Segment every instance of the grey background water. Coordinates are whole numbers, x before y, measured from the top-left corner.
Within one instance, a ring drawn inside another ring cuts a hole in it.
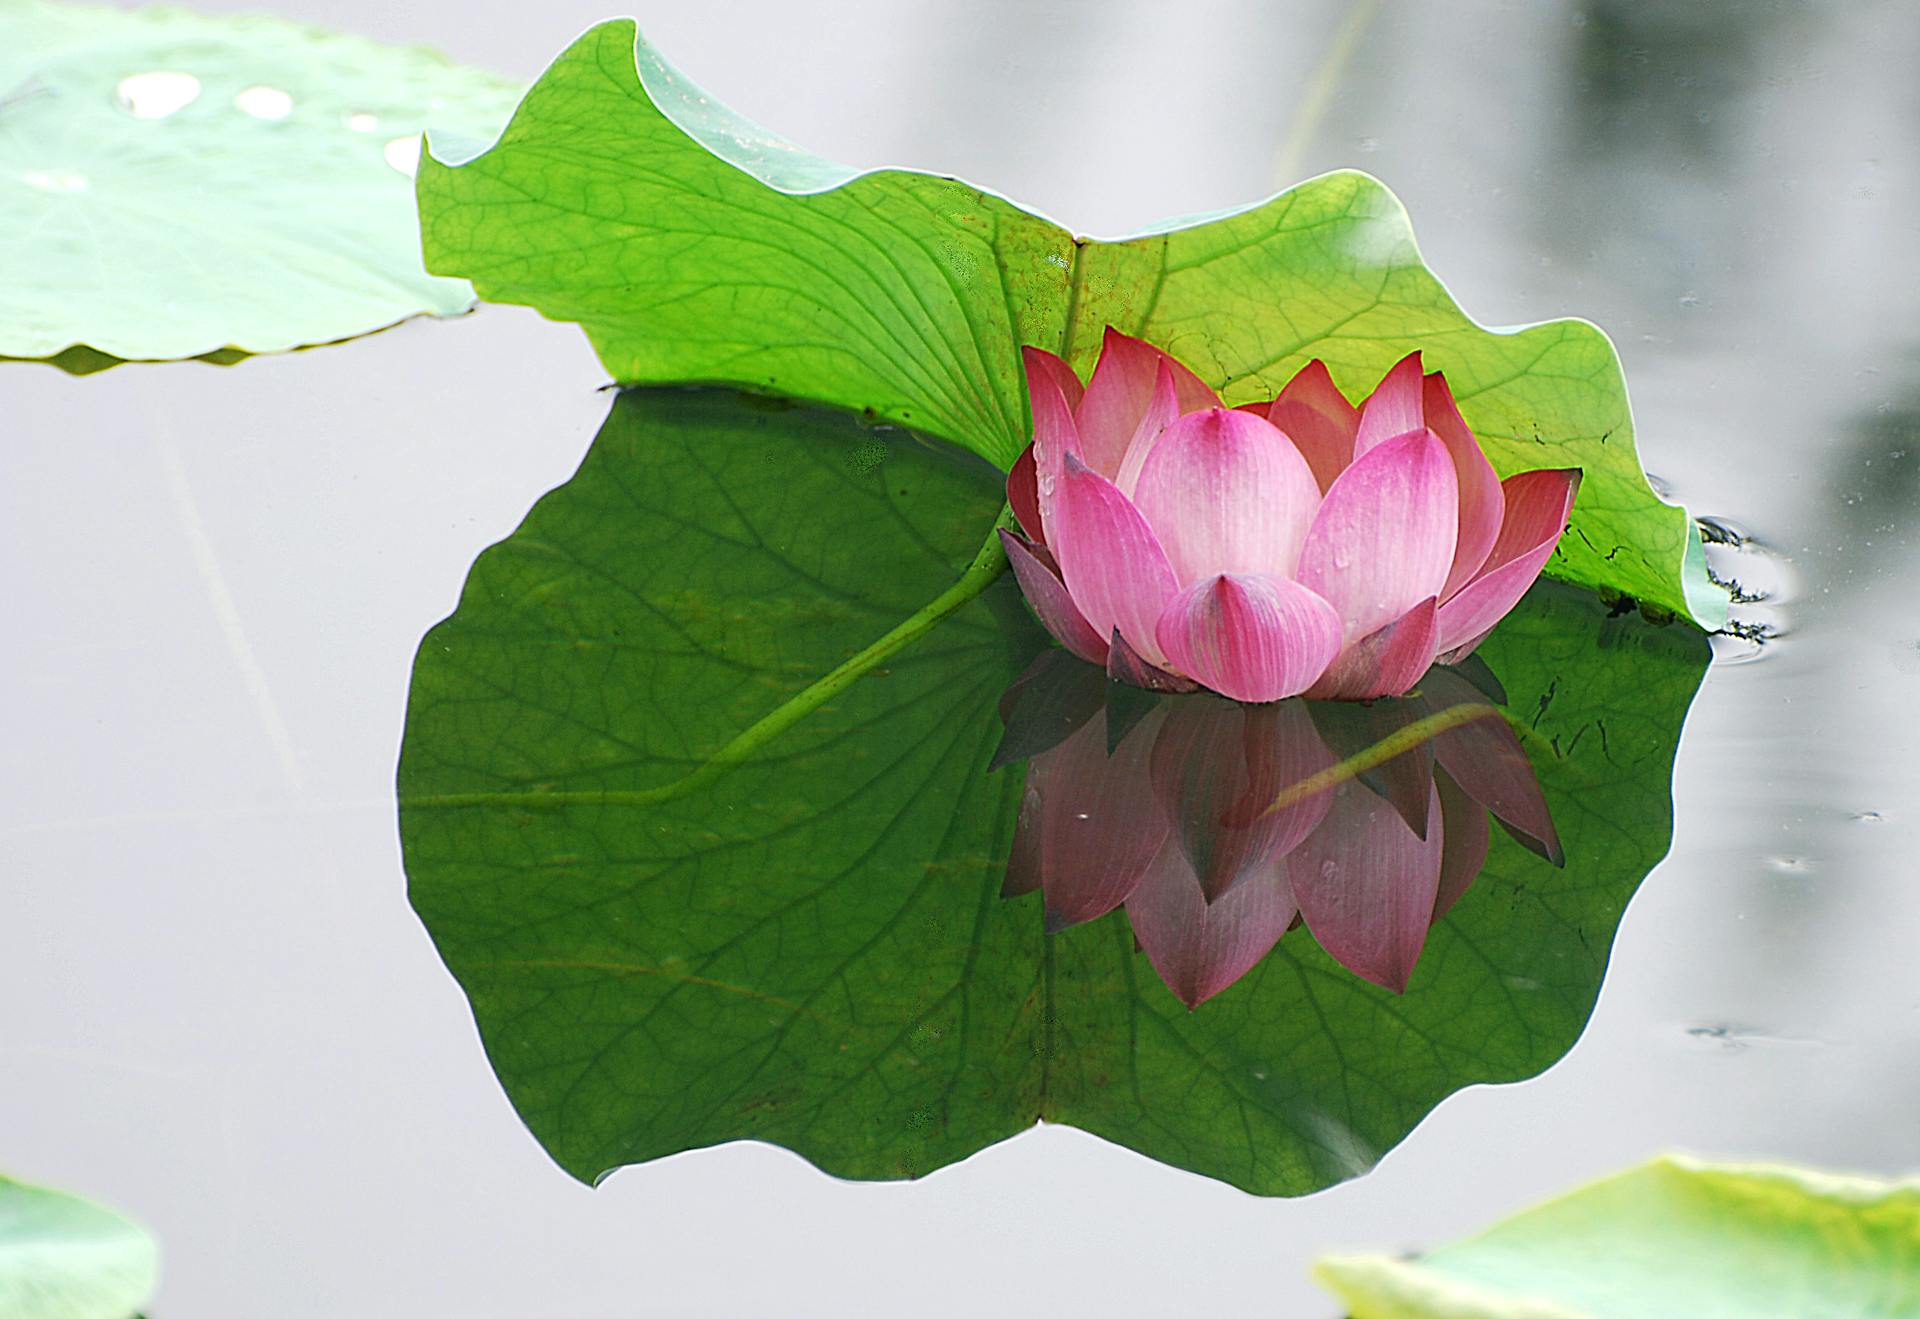
[[[1368,1177],[1299,1202],[1257,1200],[1064,1129],[1040,1129],[913,1185],[843,1185],[778,1149],[740,1144],[621,1172],[596,1191],[567,1180],[518,1124],[487,1067],[462,998],[406,906],[389,791],[413,645],[451,607],[468,563],[574,466],[605,411],[601,373],[579,332],[509,308],[238,368],[133,367],[75,380],[38,366],[0,367],[0,675],[8,695],[0,761],[0,1167],[113,1201],[159,1231],[167,1270],[157,1317],[935,1314],[1336,1313],[1305,1275],[1319,1251],[1437,1243],[1574,1182],[1671,1147],[1892,1173],[1920,1168],[1920,965],[1916,965],[1920,631],[1914,539],[1920,504],[1920,12],[1910,3],[1323,3],[757,3],[654,4],[642,27],[709,91],[825,156],[956,171],[1097,234],[1258,197],[1284,181],[1345,164],[1377,172],[1410,206],[1429,262],[1483,322],[1587,314],[1615,335],[1633,388],[1643,457],[1681,498],[1758,538],[1722,563],[1776,598],[1741,612],[1785,634],[1766,648],[1730,644],[1697,703],[1679,753],[1676,847],[1629,909],[1593,1024],[1567,1060],[1533,1083],[1456,1094]],[[532,77],[608,0],[476,5],[375,0],[279,0],[274,9]]]

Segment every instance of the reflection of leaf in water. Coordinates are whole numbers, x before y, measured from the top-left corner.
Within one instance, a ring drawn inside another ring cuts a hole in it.
[[[736,1138],[772,1140],[846,1177],[917,1176],[1045,1119],[1075,1124],[1160,1159],[1266,1194],[1300,1194],[1361,1171],[1461,1085],[1534,1075],[1562,1055],[1588,1018],[1621,907],[1669,840],[1668,774],[1679,722],[1706,660],[1697,632],[1655,627],[1564,586],[1538,588],[1482,649],[1523,721],[1569,860],[1560,872],[1501,835],[1477,884],[1432,934],[1406,995],[1359,982],[1303,940],[1289,940],[1234,987],[1191,1014],[1158,982],[1117,917],[1044,937],[1036,907],[998,897],[1022,785],[1020,768],[987,769],[1001,730],[995,704],[1042,643],[1006,577],[698,792],[658,795],[795,693],[949,587],[999,510],[996,474],[899,434],[826,412],[749,405],[728,394],[655,392],[622,396],[579,473],[477,562],[456,614],[426,636],[416,666],[398,787],[411,898],[469,996],[496,1071],[526,1122],[575,1176]]]

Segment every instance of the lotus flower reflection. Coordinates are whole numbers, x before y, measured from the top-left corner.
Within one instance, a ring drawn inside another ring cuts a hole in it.
[[[1401,360],[1357,408],[1338,391],[1321,361],[1309,362],[1272,401],[1228,410],[1198,377],[1163,351],[1109,329],[1091,380],[1084,386],[1064,360],[1037,348],[1024,349],[1035,437],[1009,474],[1008,498],[1024,536],[1001,532],[1018,579],[1035,614],[1065,648],[1135,685],[1162,690],[1206,688],[1243,702],[1268,702],[1302,693],[1318,698],[1365,699],[1408,692],[1431,664],[1463,658],[1519,600],[1539,574],[1567,524],[1580,476],[1578,469],[1534,470],[1499,479],[1466,425],[1441,374],[1423,374],[1419,353]]]
[[[1431,926],[1463,895],[1486,861],[1490,811],[1519,842],[1557,865],[1563,860],[1549,810],[1523,748],[1498,709],[1467,678],[1447,669],[1432,669],[1417,696],[1368,704],[1296,701],[1241,705],[1206,695],[1153,695],[1110,705],[1105,674],[1052,649],[1003,696],[1004,736],[998,762],[1028,758],[1027,778],[1003,895],[1042,891],[1050,931],[1093,919],[1124,905],[1137,940],[1165,984],[1191,1008],[1222,991],[1257,964],[1296,923],[1303,922],[1324,949],[1353,973],[1395,991],[1405,990]]]

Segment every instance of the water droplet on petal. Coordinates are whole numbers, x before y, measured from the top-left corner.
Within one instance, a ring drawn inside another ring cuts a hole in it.
[[[366,112],[356,112],[346,116],[345,121],[347,127],[352,131],[360,133],[370,133],[377,129],[379,122],[378,115]]]
[[[393,169],[410,177],[416,175],[421,149],[421,135],[414,134],[392,139],[384,146],[383,154],[386,161]]]
[[[118,83],[116,93],[119,105],[135,117],[142,119],[161,119],[170,116],[197,99],[201,90],[200,81],[192,74],[164,71],[153,71],[128,76]]]
[[[1320,867],[1320,873],[1323,880],[1331,882],[1339,875],[1339,864],[1334,860],[1330,858],[1322,860]]]
[[[234,95],[233,104],[245,113],[257,119],[272,121],[286,118],[293,110],[293,99],[290,94],[281,89],[265,85],[253,85]]]

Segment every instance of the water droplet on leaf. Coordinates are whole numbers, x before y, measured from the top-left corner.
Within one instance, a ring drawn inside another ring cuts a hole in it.
[[[128,76],[117,85],[116,94],[119,105],[135,117],[142,119],[162,119],[174,114],[198,98],[201,88],[198,78],[190,74],[166,71],[152,71]]]

